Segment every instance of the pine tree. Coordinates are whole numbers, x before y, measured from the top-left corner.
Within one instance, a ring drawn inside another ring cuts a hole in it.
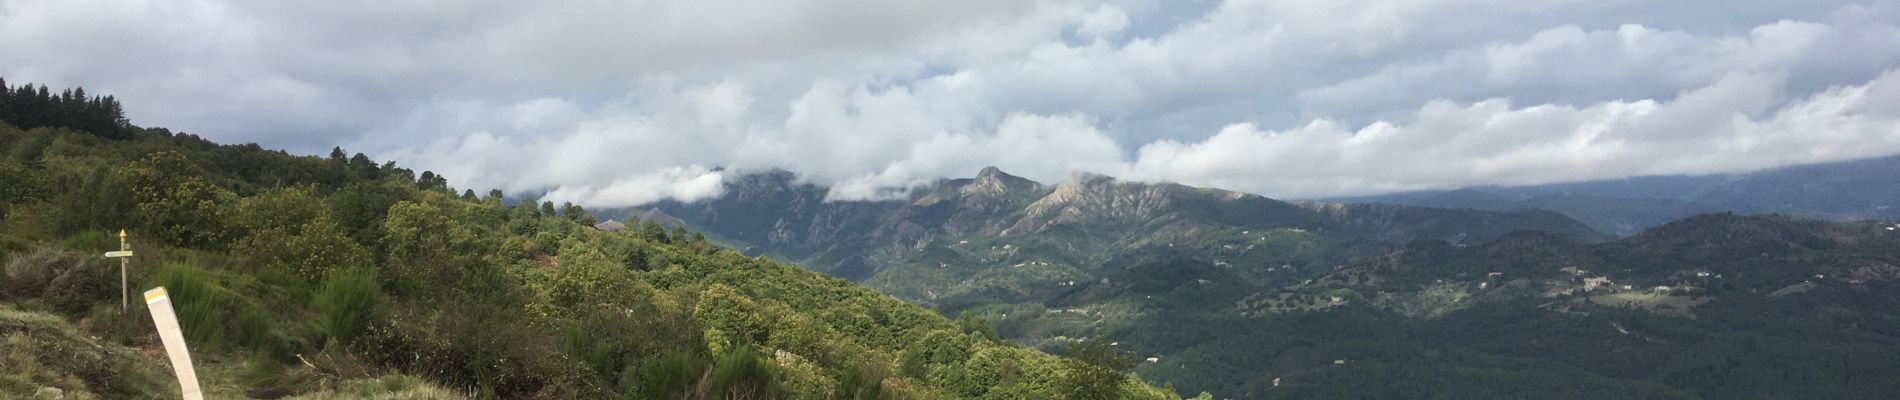
[[[11,88],[6,82],[4,78],[0,78],[0,121],[11,122],[14,114],[13,105],[11,100],[13,96]]]

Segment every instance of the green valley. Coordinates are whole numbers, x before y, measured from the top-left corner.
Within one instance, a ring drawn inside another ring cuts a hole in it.
[[[1286,203],[1252,195],[1162,183],[1123,182],[1084,174],[1051,186],[1015,177],[991,168],[970,179],[948,180],[895,201],[826,202],[824,187],[800,184],[788,172],[743,175],[728,184],[724,198],[623,212],[674,217],[749,252],[793,261],[953,315],[977,316],[990,322],[1001,338],[1053,351],[1083,338],[1104,336],[1143,359],[1134,371],[1182,391],[1240,398],[1856,398],[1900,389],[1885,380],[1829,380],[1823,376],[1875,376],[1900,372],[1900,332],[1889,306],[1900,268],[1900,239],[1871,222],[1826,222],[1774,216],[1707,215],[1689,218],[1617,239],[1550,211],[1451,210],[1374,204]],[[1808,373],[1785,375],[1775,366],[1798,366]],[[1774,345],[1774,353],[1746,350]]]

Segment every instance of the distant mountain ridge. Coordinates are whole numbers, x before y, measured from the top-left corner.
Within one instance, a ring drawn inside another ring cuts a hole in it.
[[[1095,281],[1142,262],[1184,257],[1228,263],[1250,284],[1271,285],[1309,278],[1319,270],[1348,261],[1355,254],[1371,254],[1418,239],[1438,239],[1458,243],[1477,243],[1517,230],[1545,230],[1583,241],[1598,241],[1611,237],[1559,214],[1536,210],[1491,211],[1435,209],[1374,204],[1358,205],[1295,204],[1246,193],[1173,184],[1121,181],[1107,176],[1079,173],[1055,184],[1043,184],[989,167],[968,178],[942,180],[896,201],[824,201],[828,188],[799,181],[793,172],[771,171],[730,176],[722,197],[692,202],[664,201],[636,211],[673,217],[747,252],[793,261],[814,270],[863,283],[906,300],[953,310],[978,304],[1051,301],[1067,294],[1069,282]]]
[[[802,182],[785,170],[732,176],[721,198],[655,204],[641,213],[670,216],[750,253],[785,259],[948,314],[967,312],[992,322],[1001,337],[1026,345],[1055,349],[1080,337],[1104,335],[1147,358],[1135,371],[1191,391],[1206,390],[1232,398],[1405,398],[1482,386],[1498,397],[1738,398],[1752,390],[1813,389],[1822,399],[1877,392],[1893,385],[1808,378],[1783,383],[1759,378],[1769,370],[1717,374],[1708,352],[1744,354],[1752,364],[1794,363],[1813,369],[1833,368],[1820,360],[1848,357],[1874,364],[1900,352],[1900,321],[1890,317],[1887,291],[1900,283],[1900,250],[1882,225],[1719,213],[1677,219],[1619,239],[1555,211],[1510,206],[1536,204],[1586,216],[1595,206],[1607,215],[1663,219],[1673,214],[1628,214],[1612,204],[1640,210],[1672,199],[1611,198],[1571,192],[1488,192],[1477,190],[1437,193],[1448,204],[1491,204],[1490,209],[1441,208],[1369,203],[1286,202],[1244,193],[1166,183],[1129,182],[1085,173],[1048,185],[987,167],[969,179],[945,179],[893,201],[825,202],[826,187]],[[1690,193],[1681,184],[1665,190],[1620,182],[1610,193]],[[1749,353],[1744,350],[1763,340],[1796,351]],[[1872,370],[1900,370],[1900,365],[1865,365]],[[1712,178],[1656,178],[1677,183]],[[1408,382],[1402,387],[1381,387],[1378,382]]]
[[[1538,209],[1560,212],[1604,232],[1625,235],[1691,215],[1716,212],[1760,214],[1771,213],[1827,219],[1900,219],[1900,160],[1900,155],[1859,160],[1787,167],[1749,173],[1694,176],[1653,176],[1528,186],[1484,186],[1442,191],[1422,191],[1324,200],[1329,202],[1394,204],[1427,207],[1491,210]]]

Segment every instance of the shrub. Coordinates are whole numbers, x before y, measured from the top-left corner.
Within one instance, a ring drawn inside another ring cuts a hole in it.
[[[90,309],[93,304],[117,299],[120,288],[116,265],[106,266],[86,258],[74,257],[68,260],[67,267],[45,285],[43,298],[54,311],[67,315],[81,315]]]
[[[961,363],[969,357],[974,345],[972,338],[958,331],[948,330],[935,330],[924,334],[922,339],[908,346],[901,355],[901,372],[907,376],[920,379],[925,378],[932,366],[941,366]]]
[[[236,321],[239,335],[238,342],[248,348],[255,349],[261,349],[266,348],[273,343],[271,333],[274,329],[275,323],[274,316],[261,307],[247,306],[240,309],[237,313]]]
[[[378,312],[387,316],[357,339],[355,347],[371,360],[393,370],[408,371],[451,387],[470,388],[489,397],[526,398],[546,395],[555,398],[601,398],[607,396],[605,389],[586,366],[560,354],[559,330],[543,330],[524,324],[510,324],[495,310],[471,308],[466,301],[429,304],[426,310],[399,303],[390,303],[390,309]]]
[[[227,338],[235,337],[236,343],[251,349],[264,349],[272,345],[275,317],[256,302],[226,287],[215,274],[188,263],[165,263],[154,280],[166,289],[181,327],[193,349],[218,350],[229,344]]]
[[[60,264],[67,263],[70,257],[67,253],[51,247],[40,247],[31,251],[12,255],[6,262],[4,287],[0,287],[0,294],[9,297],[23,297],[36,296],[42,293],[46,283],[53,279],[63,268]]]
[[[890,374],[889,369],[881,364],[873,362],[862,364],[852,368],[847,368],[844,375],[840,380],[833,398],[857,400],[876,399],[886,398],[888,395],[884,389],[883,382]]]
[[[719,357],[710,375],[711,397],[733,399],[759,399],[783,397],[784,390],[779,383],[781,372],[774,362],[763,358],[751,345],[742,345]]]
[[[0,297],[18,298],[39,297],[49,306],[60,313],[71,315],[82,315],[93,304],[115,296],[118,279],[112,268],[97,266],[93,259],[50,246],[43,246],[28,252],[15,255],[6,262],[4,286],[0,286]]]
[[[245,395],[254,398],[279,398],[294,394],[308,392],[316,389],[321,379],[309,370],[300,368],[291,368],[267,357],[259,356],[246,361],[243,369],[238,376],[238,382],[245,387]]]
[[[639,398],[655,400],[685,398],[699,383],[707,371],[709,363],[705,358],[691,354],[671,352],[650,359],[641,365],[639,383]]]
[[[373,271],[360,269],[335,271],[329,274],[320,290],[314,298],[314,306],[319,312],[319,326],[324,334],[342,344],[350,344],[365,331],[372,319],[376,303],[379,296],[377,282]]]
[[[69,235],[64,239],[63,244],[66,248],[81,251],[97,251],[101,252],[119,249],[119,243],[116,237],[104,231],[96,230],[86,230]]]

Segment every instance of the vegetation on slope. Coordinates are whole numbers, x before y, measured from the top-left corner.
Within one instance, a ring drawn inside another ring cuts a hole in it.
[[[123,140],[62,128],[20,129],[0,123],[0,210],[0,259],[7,260],[0,297],[29,328],[0,330],[7,338],[8,375],[0,378],[9,396],[48,387],[109,397],[166,397],[171,384],[152,368],[156,339],[141,302],[121,317],[109,266],[94,255],[118,245],[108,232],[129,228],[137,254],[130,272],[133,288],[168,287],[207,385],[214,394],[272,398],[284,396],[430,398],[456,396],[511,398],[1098,398],[1105,393],[1128,398],[1163,398],[1173,395],[1127,377],[1119,349],[1066,360],[1003,343],[981,319],[949,319],[844,281],[713,245],[699,235],[650,223],[612,233],[592,229],[593,217],[575,205],[504,203],[498,190],[482,196],[448,187],[446,179],[335,150],[328,158],[294,156],[249,145],[218,145],[187,134],[131,127]],[[82,365],[55,363],[74,349],[93,360]],[[85,347],[112,349],[100,356]]]

